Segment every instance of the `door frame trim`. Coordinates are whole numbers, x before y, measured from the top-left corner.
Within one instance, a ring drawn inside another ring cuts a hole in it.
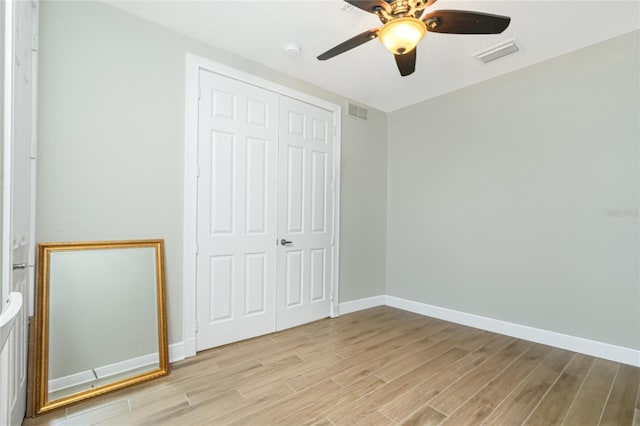
[[[187,52],[186,57],[185,80],[185,147],[184,170],[183,267],[183,336],[185,357],[195,356],[196,352],[196,333],[197,329],[196,304],[197,227],[197,201],[198,157],[197,149],[198,141],[198,102],[199,98],[198,77],[200,70],[204,70],[247,83],[327,110],[333,114],[335,132],[334,139],[334,166],[335,188],[333,192],[333,259],[330,316],[336,318],[339,314],[339,283],[340,175],[341,131],[341,107],[333,103],[216,62]]]
[[[2,268],[0,290],[0,312],[4,307],[10,291],[12,269],[11,224],[12,176],[13,132],[13,59],[14,55],[13,44],[13,1],[6,1],[0,7],[4,8],[4,52],[3,64],[4,68],[3,91],[3,119],[2,123],[3,141],[2,148],[3,152],[2,161],[2,226],[0,230],[1,238],[1,252]]]

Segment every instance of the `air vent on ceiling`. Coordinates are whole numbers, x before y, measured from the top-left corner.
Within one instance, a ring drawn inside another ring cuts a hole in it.
[[[515,41],[516,40],[511,40],[472,55],[484,63],[487,63],[508,55],[519,51],[519,49]]]
[[[363,120],[367,120],[367,109],[365,108],[349,102],[347,106],[347,113],[349,116]]]

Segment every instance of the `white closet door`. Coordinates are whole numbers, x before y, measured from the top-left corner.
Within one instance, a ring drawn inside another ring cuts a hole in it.
[[[277,326],[280,330],[327,317],[330,313],[333,259],[333,189],[335,180],[334,159],[334,135],[333,114],[327,110],[296,100],[282,96],[280,100],[278,219],[279,239],[277,274],[278,273]]]
[[[197,315],[197,351],[275,331],[276,287],[275,257],[277,252],[276,187],[277,142],[278,138],[278,94],[207,71],[200,70],[200,83],[198,156],[199,162],[198,198]]]

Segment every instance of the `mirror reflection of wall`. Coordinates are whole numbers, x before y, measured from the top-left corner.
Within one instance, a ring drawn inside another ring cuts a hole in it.
[[[153,248],[138,248],[56,252],[51,254],[50,283],[49,386],[50,400],[81,388],[90,388],[106,378],[136,370],[143,371],[158,367],[158,339],[157,332],[155,253]]]
[[[166,313],[164,287],[164,245],[162,240],[71,243],[42,243],[38,245],[38,277],[36,297],[35,339],[37,359],[34,380],[35,413],[41,413],[109,391],[167,374],[168,370],[168,352],[166,332]]]

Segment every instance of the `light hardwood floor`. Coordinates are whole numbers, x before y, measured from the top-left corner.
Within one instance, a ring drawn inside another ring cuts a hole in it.
[[[426,425],[435,424],[458,425],[476,424],[501,425],[640,425],[640,369],[625,365],[446,322],[387,307],[379,307],[331,319],[323,320],[285,331],[202,352],[195,357],[173,364],[169,376],[78,404],[25,422],[25,426],[53,424],[160,425],[354,425]]]

